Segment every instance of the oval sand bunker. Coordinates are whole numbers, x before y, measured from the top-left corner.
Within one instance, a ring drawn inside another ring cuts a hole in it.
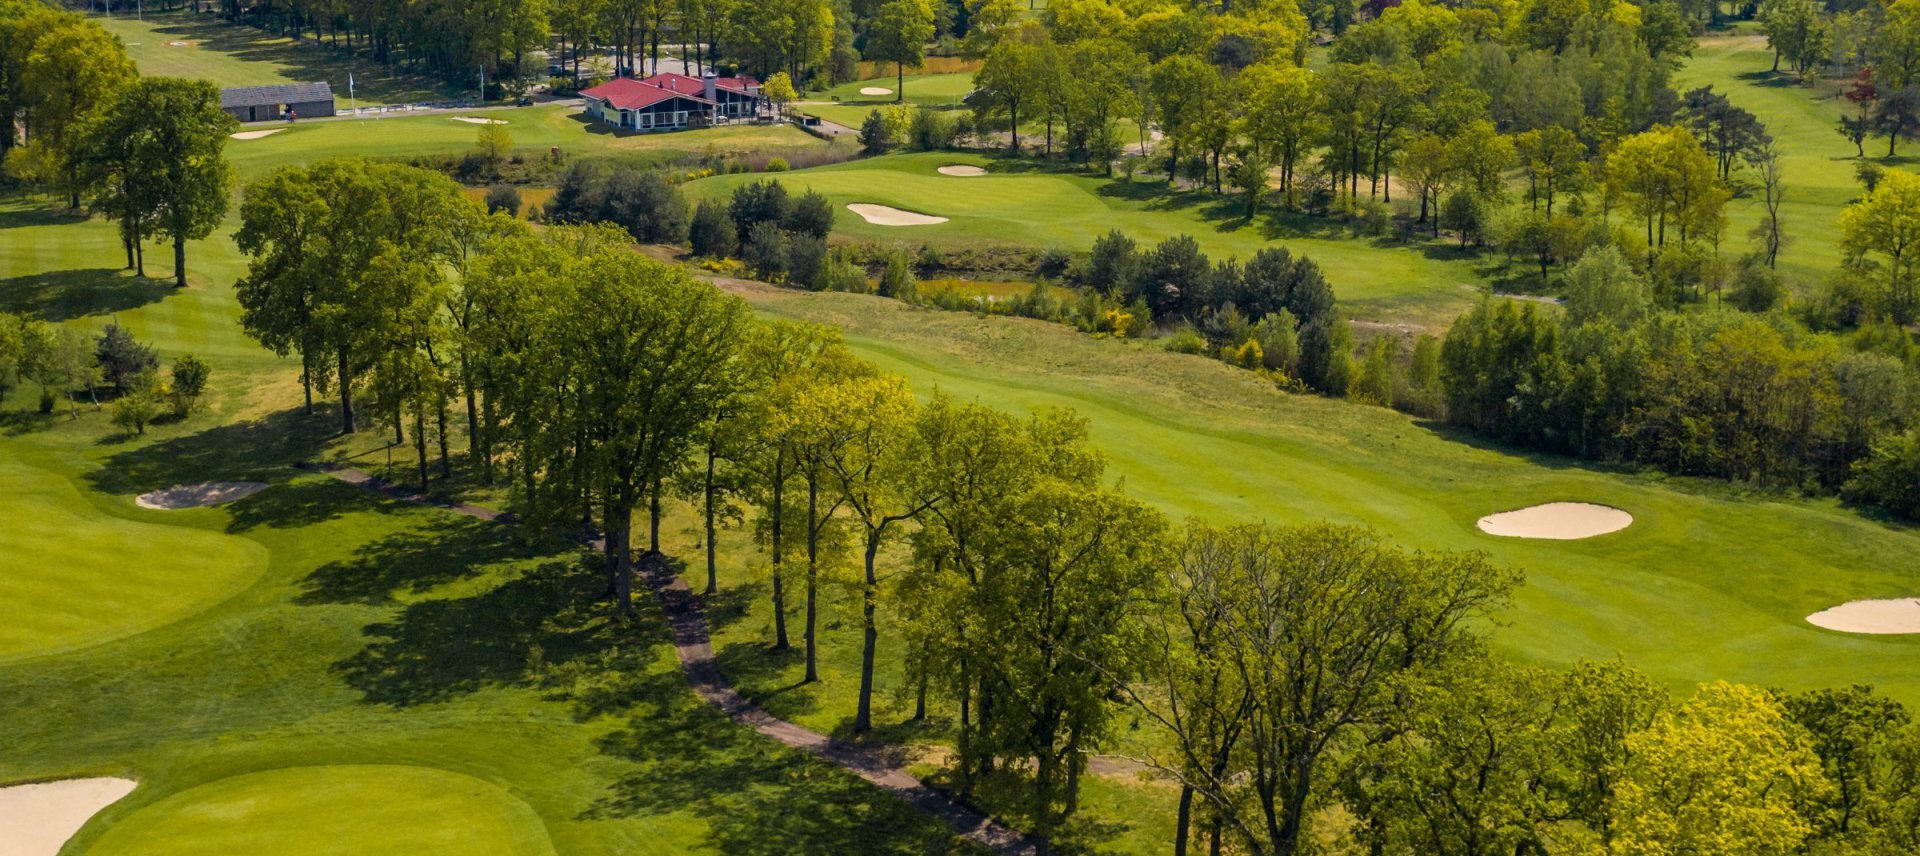
[[[143,494],[136,498],[136,504],[144,508],[163,510],[174,510],[223,504],[237,501],[267,488],[268,484],[256,482],[210,482],[193,485],[182,485]]]
[[[504,125],[509,123],[505,120],[477,117],[464,116],[462,117],[453,117],[455,121],[471,124],[488,125]]]
[[[275,128],[271,129],[248,131],[234,133],[230,135],[232,139],[239,140],[250,140],[261,139],[282,132],[286,128]]]
[[[860,94],[864,95],[873,96],[890,95],[895,93],[892,89],[881,87],[864,87],[860,89]]]
[[[1837,631],[1864,634],[1909,634],[1920,633],[1920,599],[1901,598],[1852,601],[1809,615],[1806,620],[1813,625]]]
[[[7,856],[56,856],[68,840],[97,813],[134,790],[137,782],[118,778],[89,778],[0,787],[0,854]]]
[[[1552,540],[1574,540],[1588,538],[1623,530],[1633,522],[1632,516],[1623,510],[1593,503],[1573,502],[1554,502],[1482,517],[1477,524],[1482,531],[1495,536]]]
[[[947,218],[898,209],[883,205],[864,203],[852,203],[846,207],[860,216],[870,224],[888,226],[907,226],[930,225],[947,222]]]
[[[975,177],[987,175],[987,171],[982,167],[971,165],[956,165],[939,166],[937,170],[942,175],[961,177]]]

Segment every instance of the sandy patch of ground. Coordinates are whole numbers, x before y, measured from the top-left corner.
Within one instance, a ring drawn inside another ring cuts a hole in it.
[[[860,95],[876,96],[891,95],[895,93],[893,89],[881,87],[864,87],[859,90]]]
[[[90,778],[0,787],[0,856],[57,856],[64,845],[95,814],[130,793],[138,785],[134,781],[117,778]]]
[[[285,128],[274,128],[272,129],[238,132],[231,135],[231,138],[237,140],[249,140],[260,139],[280,132],[286,130]]]
[[[1628,512],[1607,506],[1581,502],[1555,502],[1482,517],[1477,524],[1482,531],[1498,536],[1550,540],[1577,540],[1615,532],[1627,528],[1634,520]]]
[[[455,121],[472,124],[485,125],[501,125],[508,124],[506,120],[477,117],[453,117]]]
[[[166,46],[177,47],[191,46],[196,43],[191,41],[181,40],[166,41]]]
[[[267,488],[268,484],[256,482],[210,482],[200,484],[176,486],[143,494],[136,498],[136,504],[144,508],[163,510],[174,510],[223,504],[237,501]]]
[[[930,225],[947,222],[948,218],[907,211],[882,205],[866,203],[852,203],[846,207],[870,223],[885,226],[907,226]]]
[[[1863,634],[1909,634],[1920,633],[1920,599],[1911,598],[1851,601],[1807,616],[1807,621],[1817,626],[1838,631]]]
[[[971,165],[954,164],[941,166],[937,170],[940,174],[958,177],[974,177],[988,175],[987,171],[982,167]]]

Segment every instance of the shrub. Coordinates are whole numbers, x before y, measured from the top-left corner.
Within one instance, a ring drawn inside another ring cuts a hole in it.
[[[879,110],[874,110],[867,115],[859,131],[859,138],[863,152],[869,155],[878,155],[886,153],[893,145],[892,132],[886,119]]]
[[[1920,519],[1920,431],[1910,431],[1901,434],[1885,436],[1873,442],[1869,455],[1853,464],[1852,477],[1844,484],[1843,493],[1849,501],[1877,506],[1907,519]]]
[[[909,128],[908,135],[912,148],[922,151],[944,150],[952,147],[956,137],[954,123],[944,112],[923,106],[914,112]]]
[[[148,367],[127,379],[125,390],[114,402],[109,418],[113,425],[129,433],[144,434],[145,428],[160,414],[161,400],[158,387],[159,383],[154,370]]]
[[[882,296],[911,301],[916,297],[918,284],[904,251],[896,249],[889,252],[883,272],[879,282],[877,293]]]
[[[1222,354],[1222,359],[1231,364],[1248,369],[1258,369],[1264,367],[1264,357],[1263,350],[1257,339],[1249,338],[1240,345],[1223,349]]]
[[[675,245],[687,237],[689,215],[687,203],[676,188],[657,171],[642,171],[621,169],[614,172],[605,191],[605,209],[597,219],[616,223],[626,229],[637,241]]]
[[[692,252],[698,256],[717,259],[731,256],[738,250],[738,239],[734,224],[728,215],[725,206],[717,200],[709,198],[702,200],[696,208],[689,229],[689,241]]]
[[[1071,252],[1064,247],[1050,246],[1040,251],[1036,259],[1035,272],[1040,277],[1059,278],[1065,276],[1072,265],[1073,259]]]
[[[742,249],[743,259],[758,277],[769,282],[779,282],[786,274],[789,257],[788,248],[788,235],[774,221],[763,221],[754,224]]]
[[[785,188],[777,180],[753,181],[734,190],[728,205],[729,215],[735,226],[738,241],[745,246],[754,225],[763,222],[781,223],[786,220],[792,204]]]
[[[784,227],[788,231],[824,240],[831,232],[835,216],[835,212],[831,203],[824,195],[816,191],[810,190],[791,202],[785,216],[781,219]]]
[[[1107,292],[1128,292],[1139,265],[1137,246],[1131,238],[1116,230],[1112,230],[1096,239],[1092,247],[1085,274],[1087,284]]]
[[[510,185],[496,184],[489,188],[485,198],[485,204],[489,213],[505,212],[510,216],[518,216],[522,205],[522,198],[518,189]]]
[[[1263,317],[1255,327],[1254,334],[1262,348],[1262,366],[1270,370],[1284,371],[1290,374],[1295,373],[1299,355],[1299,344],[1296,320],[1284,309]]]
[[[785,266],[788,281],[797,285],[809,285],[817,279],[823,269],[827,251],[826,243],[822,238],[802,233],[787,233],[787,257]]]
[[[789,170],[790,166],[787,160],[778,156],[769,159],[764,166],[764,171],[769,172],[784,172]]]
[[[816,291],[836,291],[854,293],[868,293],[870,289],[865,270],[857,262],[850,251],[845,248],[834,248],[809,286]]]
[[[183,418],[191,413],[204,393],[211,369],[205,362],[191,355],[182,355],[171,366],[171,397],[174,414]]]
[[[130,333],[115,323],[109,323],[96,343],[95,358],[102,374],[102,379],[113,386],[116,394],[125,394],[129,388],[129,384],[141,373],[158,367],[158,358],[152,348],[136,341]]]
[[[1207,340],[1189,324],[1182,324],[1173,331],[1167,338],[1165,344],[1166,350],[1177,353],[1196,355],[1205,354],[1208,349]]]
[[[1736,307],[1749,312],[1761,313],[1769,311],[1781,302],[1785,292],[1776,272],[1755,260],[1745,260],[1737,267],[1732,287],[1726,299]]]

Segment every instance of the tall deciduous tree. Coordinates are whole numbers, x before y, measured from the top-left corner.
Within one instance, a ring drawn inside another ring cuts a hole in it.
[[[896,66],[896,101],[904,101],[904,68],[910,66],[918,68],[924,63],[926,45],[934,36],[934,9],[928,0],[887,0],[879,6],[867,29],[867,38],[863,53],[868,60],[893,62]]]
[[[176,286],[187,285],[186,242],[205,238],[225,219],[234,173],[225,158],[225,147],[238,122],[220,108],[218,90],[209,82],[171,78],[144,78],[132,82],[82,129],[81,161],[100,172],[108,209],[124,223],[147,223],[173,241]],[[135,227],[129,236],[137,243],[143,230]]]
[[[115,90],[128,84],[138,74],[120,39],[92,21],[76,19],[50,30],[35,41],[21,71],[21,86],[25,97],[28,137],[23,151],[8,154],[9,169],[39,181],[68,196],[70,206],[77,209],[81,203],[80,128],[85,118],[113,101]]]

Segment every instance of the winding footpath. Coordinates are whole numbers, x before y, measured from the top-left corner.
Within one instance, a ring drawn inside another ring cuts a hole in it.
[[[733,719],[774,740],[837,765],[890,792],[909,805],[945,823],[959,835],[995,854],[1029,856],[1039,851],[1033,840],[928,786],[876,750],[838,740],[779,718],[755,705],[726,681],[716,664],[708,626],[701,604],[683,578],[656,566],[641,574],[668,619],[681,669],[695,693]],[[511,523],[511,516],[492,508],[437,500],[382,480],[364,471],[327,463],[307,463],[299,466],[400,501],[433,506],[485,521]]]

